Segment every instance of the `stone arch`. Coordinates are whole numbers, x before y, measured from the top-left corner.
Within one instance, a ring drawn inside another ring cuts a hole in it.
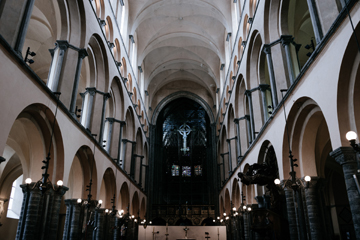
[[[243,60],[242,59],[243,54],[244,50],[243,40],[241,36],[239,39],[238,46],[238,51],[239,61]]]
[[[132,207],[131,211],[131,215],[135,215],[133,216],[137,217],[139,216],[139,196],[137,191],[135,191],[132,198],[131,209]]]
[[[134,140],[135,136],[135,121],[133,109],[130,106],[127,110],[125,117],[125,121],[126,123],[124,127],[123,128],[123,139],[127,139],[128,141],[132,141],[126,144],[125,155],[125,159],[123,159],[123,168],[126,172],[130,173],[132,154],[132,145],[131,145]]]
[[[143,154],[143,146],[142,131],[140,127],[137,130],[136,137],[135,142],[136,140],[136,148],[135,153],[140,156],[144,155]],[[134,159],[136,168],[135,169],[135,180],[139,183],[141,182],[140,175],[140,167],[141,169],[140,162],[141,164],[140,159],[139,157]]]
[[[140,219],[146,219],[146,207],[145,198],[143,197],[141,201],[140,210],[140,216],[139,214]]]
[[[125,78],[127,74],[127,67],[125,58],[123,56],[122,60],[122,64],[120,68],[120,72],[122,77]]]
[[[283,155],[284,176],[287,176],[289,169],[290,169],[288,156],[289,146],[287,139],[287,130],[288,128],[290,139],[290,144],[294,157],[299,159],[298,163],[299,168],[295,170],[299,173],[299,177],[307,175],[314,176],[324,176],[324,165],[331,150],[331,143],[328,129],[326,121],[320,108],[316,102],[309,98],[304,97],[297,100],[290,111],[288,119],[288,125],[284,132]]]
[[[22,56],[25,56],[29,46],[31,52],[36,52],[36,56],[32,57],[35,63],[29,65],[38,76],[47,84],[49,71],[52,60],[51,54],[49,54],[49,49],[54,49],[56,41],[61,39],[63,40],[67,40],[71,37],[68,34],[71,29],[67,14],[69,12],[68,5],[63,2],[65,1],[53,1],[39,0],[34,3],[31,17],[27,31],[25,40],[22,51]]]
[[[219,206],[220,210],[220,217],[222,217],[224,212],[225,212],[224,209],[225,211],[224,199],[223,201],[223,196],[221,196],[220,199],[220,208]]]
[[[231,103],[228,109],[227,129],[228,130],[227,134],[229,139],[232,139],[236,137],[236,130],[234,121],[235,117],[235,114],[234,109],[232,104]],[[237,165],[237,149],[236,140],[230,140],[231,152],[231,157],[232,169],[235,169]]]
[[[210,120],[210,123],[214,123],[214,116],[210,107],[207,103],[206,101],[205,101],[197,95],[189,92],[183,91],[179,91],[181,92],[176,92],[172,94],[171,94],[162,100],[156,107],[153,114],[151,122],[154,124],[156,124],[157,119],[162,109],[169,103],[174,100],[179,98],[184,97],[188,98],[196,102],[202,106],[204,108],[208,115]]]
[[[225,203],[224,207],[225,209],[224,213],[227,213],[225,214],[230,215],[231,210],[231,206],[230,193],[228,188],[226,188],[225,193],[225,200],[224,205]]]
[[[114,52],[114,57],[117,62],[120,63],[121,59],[121,49],[120,44],[118,38],[116,38],[114,42],[115,43]]]
[[[133,94],[131,98],[133,104],[136,104],[137,100],[137,91],[135,87],[134,87],[132,91]]]
[[[74,157],[70,170],[67,187],[69,188],[69,191],[65,194],[65,198],[70,199],[79,199],[77,198],[86,199],[87,197],[86,186],[90,184],[90,178],[92,182],[92,189],[93,199],[97,199],[95,189],[97,189],[97,170],[93,153],[89,147],[84,145],[79,148]]]
[[[256,10],[257,2],[259,1],[255,0],[250,0],[249,3],[250,17],[254,17],[254,15]]]
[[[233,208],[234,206],[237,210],[240,206],[241,202],[240,189],[237,178],[234,178],[233,180],[232,189],[231,200],[232,198]]]
[[[97,16],[98,18],[103,19],[105,18],[105,5],[103,0],[96,0],[92,2],[94,8]]]
[[[294,64],[294,71],[296,75],[299,73],[299,65],[301,69],[301,67],[305,64],[309,57],[307,54],[310,51],[305,48],[305,46],[312,43],[311,40],[313,40],[314,48],[315,50],[316,44],[315,37],[313,29],[308,6],[307,1],[297,0],[293,1],[282,1],[281,12],[281,20],[280,25],[281,35],[290,35],[294,37],[294,41],[298,44],[301,44],[302,46],[297,54],[295,48],[291,44],[292,56]],[[296,61],[298,56],[299,61],[300,62]]]
[[[123,182],[123,183],[120,189],[120,196],[118,200],[118,207],[125,212],[127,212],[127,208],[129,210],[130,199],[129,188],[127,182]]]
[[[111,16],[107,16],[106,18],[105,33],[106,38],[108,42],[113,43],[114,41],[114,37],[113,39],[114,34],[112,21],[110,17]]]
[[[228,146],[226,140],[228,139],[227,134],[227,132],[225,124],[224,124],[222,128],[221,135],[221,142],[220,140],[221,148],[220,152],[221,154],[228,153],[229,151]],[[229,177],[229,155],[227,154],[223,156],[223,162],[224,160],[222,167],[225,169],[221,171],[223,175],[225,171],[225,175],[223,177],[224,181],[225,180]]]
[[[107,92],[109,85],[108,61],[105,46],[101,38],[98,34],[94,34],[89,38],[88,49],[88,55],[90,70],[90,74],[91,78],[88,87],[94,87],[100,91]]]
[[[104,208],[111,208],[112,204],[111,203],[111,199],[114,197],[116,197],[116,182],[115,175],[113,169],[109,168],[108,167],[104,173],[101,183],[101,185],[99,195],[99,199],[103,200],[103,204]]]
[[[360,98],[359,88],[360,80],[360,55],[358,52],[355,36],[352,34],[344,54],[341,65],[340,70],[338,85],[337,98],[337,112],[341,144],[343,146],[348,146],[348,141],[345,136],[347,132],[351,130],[357,132],[359,135],[360,129],[360,110],[359,112]],[[360,24],[358,24],[355,29],[357,35],[359,34]]]
[[[250,17],[246,14],[244,18],[243,27],[243,37],[244,41],[246,41],[248,37],[250,29],[250,23],[248,22],[249,18]]]

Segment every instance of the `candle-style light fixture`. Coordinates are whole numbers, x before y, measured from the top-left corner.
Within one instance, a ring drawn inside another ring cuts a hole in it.
[[[360,195],[360,185],[358,180],[358,176],[356,175],[359,174],[360,174],[360,164],[358,155],[360,152],[360,147],[358,143],[356,143],[356,140],[358,137],[356,133],[357,132],[352,131],[348,131],[346,135],[346,139],[350,142],[350,146],[351,145],[355,152],[355,157],[357,165],[357,170],[357,174],[355,174],[353,174],[353,178],[354,178],[357,189]]]

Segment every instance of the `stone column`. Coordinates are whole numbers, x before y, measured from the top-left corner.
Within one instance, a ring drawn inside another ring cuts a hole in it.
[[[61,73],[64,57],[65,54],[70,44],[66,41],[61,40],[57,40],[55,44],[56,45],[53,56],[48,76],[47,86],[51,91],[56,92],[58,88]]]
[[[135,156],[134,154],[135,150],[136,142],[131,142],[132,146],[131,151],[131,160],[130,173],[130,177],[132,177],[135,181],[135,171],[136,167]]]
[[[113,124],[115,120],[114,118],[106,118],[105,123],[105,125],[107,121],[109,125],[108,127],[108,131],[105,150],[109,153],[112,139],[113,128]]]
[[[354,151],[351,147],[340,147],[329,154],[342,166],[344,174],[345,182],[347,190],[348,198],[352,216],[356,238],[358,240],[360,240],[360,194],[357,189],[356,184],[354,177],[357,173],[357,160]]]
[[[117,157],[118,161],[118,165],[120,165],[121,160],[121,148],[122,138],[123,126],[127,123],[123,121],[118,121],[120,124],[119,140],[118,145],[118,155]],[[121,164],[122,165],[125,163],[123,162]]]
[[[140,156],[140,164],[139,179],[139,186],[142,187],[142,174],[143,162],[144,156]]]
[[[122,143],[121,154],[121,160],[120,160],[122,165],[121,166],[124,171],[125,169],[125,158],[126,148],[128,140],[126,139],[122,139]]]
[[[24,196],[16,234],[16,240],[26,240],[49,239],[56,239],[58,227],[60,206],[62,197],[68,189],[67,187],[54,185],[50,183],[46,184],[46,192],[41,191],[39,182],[32,182],[34,183],[21,185]]]
[[[243,116],[245,117],[247,126],[248,133],[246,134],[248,134],[249,146],[252,142],[252,136],[251,131],[250,116],[248,115]]]
[[[109,93],[104,93],[103,96],[103,101],[102,112],[100,126],[99,134],[100,132],[99,141],[100,145],[102,145],[103,141],[104,122],[106,109],[106,101],[111,97]]]
[[[263,109],[264,121],[265,123],[268,119],[268,109],[267,107],[268,105],[266,97],[266,92],[269,88],[269,85],[265,84],[261,84],[260,83],[259,88],[261,92],[262,100]]]
[[[293,38],[291,35],[282,35],[280,39],[281,39],[281,43],[285,50],[286,59],[290,84],[291,85],[294,83],[295,79],[295,75],[294,70],[293,63],[291,55],[290,43],[292,42]]]
[[[317,44],[321,41],[323,37],[323,33],[318,13],[316,4],[314,0],[307,0],[307,2],[309,10],[311,20],[314,32],[315,38]]]
[[[27,0],[24,11],[22,19],[20,25],[19,30],[14,48],[15,51],[21,56],[24,43],[26,36],[27,31],[30,20],[32,14],[32,10],[34,5],[35,0]]]
[[[91,128],[90,127],[91,119],[92,115],[92,111],[94,99],[94,97],[96,93],[96,88],[86,88],[88,96],[88,102],[87,106],[84,106],[87,108],[86,113],[86,117],[84,127],[87,129]]]
[[[284,190],[285,194],[287,211],[288,217],[289,226],[290,238],[292,240],[298,240],[298,232],[297,217],[295,207],[295,203],[294,205],[295,199],[294,192],[292,188],[288,186],[285,186]],[[285,182],[281,183],[284,184],[285,184]]]
[[[230,141],[232,140],[228,139],[226,141],[228,145],[228,151],[229,149],[228,156],[229,172],[229,177],[232,173],[232,162],[231,147],[231,143]]]
[[[273,107],[274,109],[278,105],[277,88],[276,83],[274,69],[273,63],[271,55],[271,47],[269,44],[265,44],[263,50],[265,52],[267,59],[268,68],[270,80],[271,90],[272,99]]]
[[[249,107],[250,120],[250,124],[251,132],[250,130],[251,138],[251,143],[255,138],[255,127],[253,111],[252,94],[253,93],[249,90],[246,90],[245,93],[246,97],[247,96]]]
[[[83,59],[87,56],[88,56],[86,49],[80,49],[78,52],[78,59],[75,76],[74,80],[72,93],[69,111],[73,116],[76,120],[76,115],[75,111],[76,107],[76,102],[78,89],[81,71],[82,63]]]
[[[321,211],[318,200],[319,198],[318,191],[319,193],[318,184],[319,178],[317,177],[311,177],[311,182],[307,183],[303,180],[301,181],[305,182],[305,198],[307,209],[308,220],[310,229],[311,240],[320,240],[327,234],[322,231],[321,217],[320,211]]]
[[[224,177],[223,181],[225,181],[226,178],[225,173],[225,164],[223,163],[225,163],[224,159],[224,155],[227,155],[223,153],[224,154],[220,154],[220,155],[222,159],[223,173],[223,179]]]
[[[237,163],[241,162],[240,161],[240,157],[242,156],[241,153],[242,155],[241,149],[241,145],[240,132],[239,119],[234,119],[234,122],[236,126],[237,136],[236,140],[237,148]]]

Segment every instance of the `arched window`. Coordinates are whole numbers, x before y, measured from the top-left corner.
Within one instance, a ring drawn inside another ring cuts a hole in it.
[[[7,218],[18,219],[19,219],[20,216],[22,203],[23,199],[23,195],[22,190],[20,186],[22,183],[23,179],[23,175],[21,175],[13,182],[11,191],[8,205]]]

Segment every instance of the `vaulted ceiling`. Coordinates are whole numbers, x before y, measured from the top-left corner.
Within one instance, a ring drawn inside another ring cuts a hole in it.
[[[129,3],[129,33],[136,34],[137,42],[137,66],[143,65],[145,84],[145,88],[153,98],[162,89],[172,87],[174,91],[179,90],[184,84],[191,87],[194,93],[201,92],[206,92],[207,95],[214,100],[215,94],[215,89],[219,87],[220,71],[220,66],[225,60],[225,44],[226,34],[231,31],[231,1],[205,0],[131,0]]]

